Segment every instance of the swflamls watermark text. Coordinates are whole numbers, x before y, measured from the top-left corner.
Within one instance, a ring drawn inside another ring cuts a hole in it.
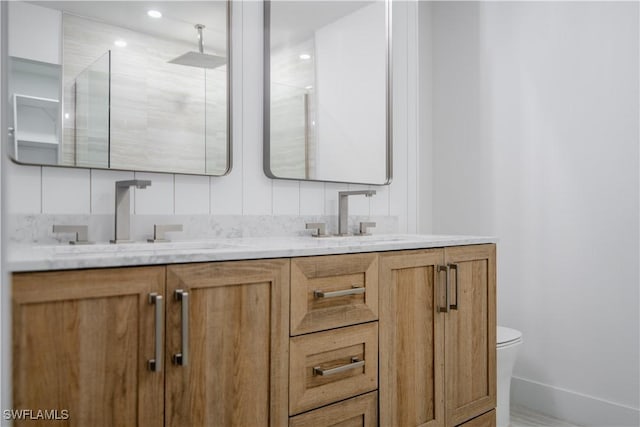
[[[7,409],[2,411],[4,420],[68,420],[70,417],[69,410],[65,409],[60,410],[56,409]]]

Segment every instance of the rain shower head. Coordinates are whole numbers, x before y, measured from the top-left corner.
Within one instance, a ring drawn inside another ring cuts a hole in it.
[[[226,58],[218,55],[206,54],[203,51],[203,31],[204,25],[196,24],[195,27],[198,33],[198,38],[199,52],[191,51],[184,54],[167,62],[175,64],[201,68],[210,69],[216,68],[225,64],[226,64]]]

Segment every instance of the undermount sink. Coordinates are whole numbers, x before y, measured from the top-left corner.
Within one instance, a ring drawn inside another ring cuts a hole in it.
[[[151,252],[166,251],[195,250],[206,250],[229,249],[237,247],[240,245],[227,242],[205,241],[176,241],[172,242],[150,243],[141,242],[118,244],[101,244],[79,245],[69,245],[53,246],[53,252],[57,255],[80,255],[105,254],[153,251]]]
[[[358,235],[351,235],[347,236],[333,236],[321,239],[328,244],[359,244],[357,243],[368,244],[404,241],[409,240],[407,236],[395,235],[370,235],[366,236]]]

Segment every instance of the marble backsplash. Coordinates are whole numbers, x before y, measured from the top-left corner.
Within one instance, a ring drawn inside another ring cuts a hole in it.
[[[311,235],[312,230],[305,230],[305,223],[322,222],[327,223],[327,233],[337,233],[337,216],[282,216],[260,215],[251,216],[229,215],[131,215],[131,236],[133,241],[145,241],[153,236],[153,224],[183,224],[183,231],[166,233],[169,239],[175,241],[217,239],[215,238],[282,237]],[[89,225],[89,241],[105,243],[114,237],[114,215],[72,215],[34,214],[32,215],[9,215],[7,230],[11,244],[55,244],[68,242],[73,236],[69,233],[52,233],[52,225]],[[373,234],[384,234],[397,233],[399,228],[398,216],[354,216],[349,217],[349,230],[354,233],[362,221],[374,221],[377,225],[369,231]]]

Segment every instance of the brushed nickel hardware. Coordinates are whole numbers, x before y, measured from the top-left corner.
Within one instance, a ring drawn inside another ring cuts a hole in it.
[[[155,356],[153,359],[149,359],[147,363],[149,370],[153,372],[161,372],[162,370],[163,338],[164,335],[163,328],[164,323],[163,318],[164,309],[163,308],[163,296],[156,293],[149,293],[149,304],[155,305]]]
[[[316,230],[312,235],[314,237],[327,237],[329,236],[326,231],[326,224],[321,222],[317,222],[319,223],[306,223],[305,229],[309,229]]]
[[[333,375],[355,369],[365,366],[365,361],[361,360],[357,357],[351,357],[351,363],[334,368],[328,369],[324,369],[318,366],[313,368],[313,374],[321,376],[328,376]]]
[[[449,264],[450,271],[451,270],[455,270],[455,304],[450,304],[450,308],[454,310],[458,310],[458,288],[459,290],[458,281],[458,277],[459,273],[458,264]]]
[[[314,298],[318,299],[323,298],[332,298],[346,296],[354,295],[365,294],[366,289],[357,285],[353,285],[351,289],[348,289],[336,291],[326,292],[319,290],[314,290]]]
[[[438,273],[442,272],[446,272],[445,279],[445,307],[438,307],[438,312],[449,313],[450,309],[450,302],[449,287],[450,283],[449,282],[449,278],[450,266],[448,265],[446,266],[440,265],[436,268],[438,268]]]
[[[342,191],[338,193],[339,216],[338,221],[338,236],[345,236],[349,235],[348,226],[348,197],[355,195],[363,195],[366,197],[371,197],[376,194],[376,190],[361,190],[357,191]]]
[[[154,224],[154,234],[153,239],[146,240],[151,243],[165,242],[169,242],[171,240],[166,239],[165,232],[179,232],[183,231],[183,224]]]
[[[189,344],[189,292],[179,289],[174,292],[174,299],[181,302],[181,352],[174,354],[172,358],[174,364],[181,366],[188,366]]]
[[[88,241],[88,225],[53,225],[52,231],[55,233],[75,233],[75,240],[69,241],[69,244],[75,244],[79,245],[88,244],[92,244],[95,242]]]
[[[363,236],[368,236],[372,234],[368,232],[368,228],[371,228],[376,227],[376,222],[360,222],[359,231],[358,235]]]
[[[110,243],[128,243],[132,242],[130,235],[130,188],[135,187],[139,189],[143,189],[151,185],[151,180],[143,180],[136,179],[132,180],[115,181],[115,237]]]

